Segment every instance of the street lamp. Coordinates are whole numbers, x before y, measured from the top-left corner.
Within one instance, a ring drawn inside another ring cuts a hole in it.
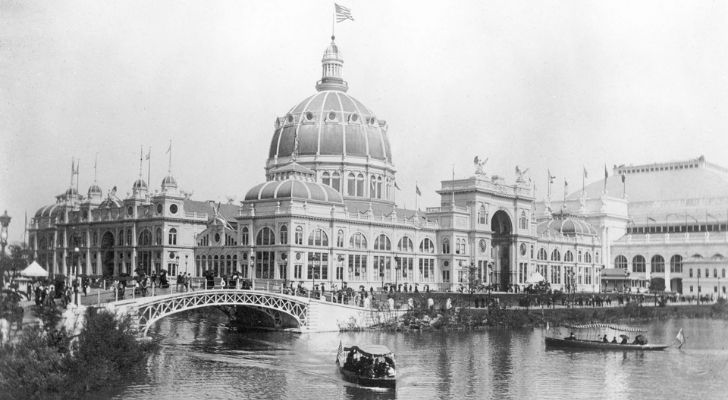
[[[189,255],[187,254],[185,254],[185,275],[187,275],[188,259]]]
[[[74,271],[72,278],[71,276],[74,296],[74,303],[78,306],[78,289],[79,285],[76,281],[80,264],[80,256],[79,251],[80,251],[79,247],[75,247],[74,250],[76,261],[72,267]]]
[[[0,257],[5,257],[5,249],[7,244],[8,234],[8,226],[12,218],[7,214],[7,209],[4,213],[0,218],[0,226],[1,224],[0,233],[0,242],[1,248]]]

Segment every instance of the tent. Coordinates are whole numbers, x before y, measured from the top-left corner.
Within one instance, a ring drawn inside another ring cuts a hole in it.
[[[530,275],[526,281],[526,283],[531,284],[535,284],[541,282],[545,280],[543,276],[538,272],[535,272]]]
[[[40,266],[37,262],[33,261],[32,263],[21,272],[21,276],[32,277],[48,277],[48,272]]]

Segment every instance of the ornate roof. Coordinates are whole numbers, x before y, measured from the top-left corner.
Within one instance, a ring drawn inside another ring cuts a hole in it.
[[[277,119],[275,123],[276,127],[270,146],[269,156],[271,159],[292,156],[295,151],[296,157],[323,155],[355,156],[366,157],[391,163],[392,155],[385,122],[377,119],[373,111],[351,96],[342,91],[326,90],[310,96],[296,105],[283,117]]]
[[[270,181],[256,185],[248,191],[245,197],[245,201],[266,200],[294,200],[313,201],[335,203],[343,203],[343,199],[340,193],[334,189],[326,185],[320,183],[293,179],[278,181]]]
[[[557,214],[554,214],[552,219],[540,221],[537,227],[537,231],[540,236],[546,235],[551,236],[582,237],[584,236],[597,237],[597,232],[591,224],[582,219],[567,213],[561,213]]]

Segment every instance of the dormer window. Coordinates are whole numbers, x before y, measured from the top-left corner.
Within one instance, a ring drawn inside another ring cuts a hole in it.
[[[335,112],[334,111],[330,111],[327,116],[327,121],[336,121],[336,119],[337,117]]]
[[[353,122],[354,123],[359,121],[359,117],[358,114],[354,113],[349,116],[349,122]]]
[[[314,119],[314,114],[311,112],[309,111],[304,114],[306,122],[307,121],[313,121]]]

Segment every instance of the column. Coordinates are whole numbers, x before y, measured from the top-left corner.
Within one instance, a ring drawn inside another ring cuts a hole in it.
[[[670,271],[671,265],[670,260],[666,258],[665,261],[665,271],[664,275],[665,279],[665,291],[671,291],[671,286],[670,282],[671,276],[671,269]]]

